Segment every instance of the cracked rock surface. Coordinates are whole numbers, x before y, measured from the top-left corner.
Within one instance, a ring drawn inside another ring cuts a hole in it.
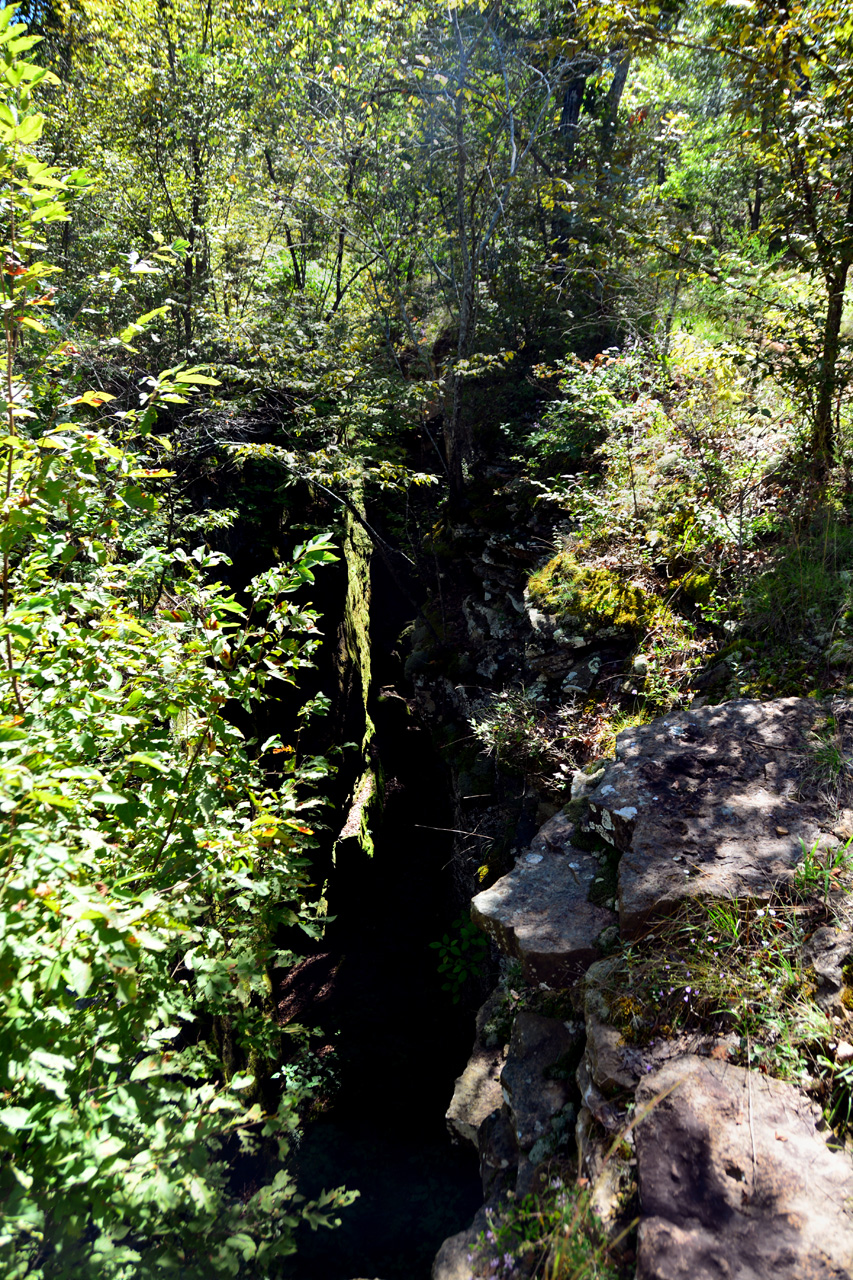
[[[790,877],[804,850],[819,841],[830,847],[839,841],[826,831],[829,806],[809,783],[810,741],[818,721],[825,721],[827,708],[811,699],[788,698],[766,703],[744,699],[675,713],[618,736],[617,756],[590,797],[590,825],[623,852],[619,870],[619,914],[623,937],[635,936],[650,917],[668,912],[688,897],[765,899],[773,885]],[[853,745],[853,708],[846,702],[836,715],[848,752]]]

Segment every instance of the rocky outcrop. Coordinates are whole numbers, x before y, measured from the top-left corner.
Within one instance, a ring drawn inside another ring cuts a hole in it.
[[[668,1064],[647,1077],[636,1091],[637,1106],[649,1112],[635,1130],[642,1216],[639,1232],[637,1280],[709,1280],[723,1276],[738,1280],[766,1280],[770,1276],[794,1280],[842,1280],[853,1272],[853,1220],[848,1209],[853,1190],[853,1167],[848,1156],[829,1149],[825,1136],[816,1128],[821,1113],[791,1084],[722,1063],[690,1056]]]
[[[512,1116],[506,1106],[489,1114],[480,1127],[477,1137],[477,1143],[480,1159],[480,1173],[484,1196],[488,1199],[499,1198],[516,1184],[519,1155]]]
[[[558,988],[571,985],[600,954],[600,935],[615,923],[615,913],[589,901],[590,892],[601,873],[597,856],[574,848],[570,843],[573,827],[559,814],[543,827],[527,851],[521,854],[514,869],[472,900],[471,914],[475,923],[493,938],[501,950],[520,959],[526,979]]]
[[[839,840],[830,834],[829,808],[816,786],[809,789],[810,741],[817,721],[826,719],[826,708],[812,700],[790,698],[769,703],[741,700],[675,713],[619,735],[616,758],[589,799],[590,824],[621,851],[618,904],[622,936],[635,936],[651,916],[667,912],[688,898],[766,899],[773,887],[790,878],[804,851],[819,842],[837,846]],[[853,749],[853,712],[839,718],[848,732],[847,750]]]
[[[474,1280],[473,1260],[478,1240],[488,1227],[488,1214],[490,1206],[484,1205],[478,1212],[471,1226],[444,1241],[434,1261],[431,1273],[431,1280]]]
[[[639,1193],[637,1280],[840,1280],[853,1274],[853,1162],[849,1153],[830,1149],[817,1107],[799,1087],[733,1064],[743,1045],[725,1021],[697,1031],[665,1029],[652,1043],[631,1043],[630,999],[625,999],[623,956],[612,955],[615,913],[596,903],[603,877],[598,855],[577,848],[574,823],[561,813],[542,827],[507,875],[472,900],[472,917],[506,955],[520,959],[531,991],[552,1001],[555,987],[579,1014],[575,1021],[537,1013],[512,993],[518,1007],[501,1076],[502,1104],[479,1121],[476,1134],[485,1191],[497,1213],[508,1190],[520,1195],[531,1189],[553,1153],[573,1154],[599,1217],[615,1238],[631,1221],[625,1210],[636,1181]],[[822,706],[809,698],[763,703],[743,700],[679,712],[619,736],[616,758],[598,776],[574,775],[571,792],[589,801],[589,825],[621,853],[618,868],[618,923],[637,954],[655,945],[652,925],[690,899],[764,902],[793,876],[808,850],[836,851],[853,833],[853,815],[838,817],[820,771],[828,735],[842,757],[853,758],[853,701]],[[804,988],[839,1030],[826,1049],[840,1066],[853,1061],[850,976],[853,936],[850,922],[838,919],[813,926],[801,950]]]
[[[523,1011],[515,1018],[506,1062],[501,1077],[503,1093],[514,1122],[517,1147],[526,1154],[546,1137],[553,1121],[569,1103],[572,1096],[571,1081],[581,1041],[578,1027],[528,1011]]]
[[[850,990],[847,984],[845,970],[853,955],[853,932],[850,928],[836,925],[826,925],[817,929],[808,940],[804,949],[804,960],[807,967],[814,973],[816,990],[814,997],[816,1002],[825,1012],[838,1015],[845,1013],[845,995],[849,999]]]
[[[610,1010],[602,993],[602,986],[607,984],[614,961],[604,960],[590,967],[584,982],[584,1014],[586,1033],[585,1064],[591,1081],[602,1094],[611,1096],[633,1088],[639,1078],[641,1069],[636,1051],[631,1051],[625,1044],[620,1032],[609,1021]]]

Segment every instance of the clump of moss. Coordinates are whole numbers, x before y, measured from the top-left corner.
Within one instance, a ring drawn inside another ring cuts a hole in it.
[[[569,821],[575,823],[578,827],[583,823],[586,818],[589,806],[588,797],[584,795],[570,800],[563,805],[561,812]]]
[[[675,626],[676,620],[664,602],[653,594],[625,580],[617,573],[607,568],[581,565],[573,553],[563,550],[532,576],[527,584],[530,597],[537,606],[561,619],[576,618],[637,633],[644,633],[661,624]]]
[[[681,587],[687,597],[698,604],[708,604],[714,595],[715,581],[713,574],[705,572],[695,571],[686,575],[681,581]]]

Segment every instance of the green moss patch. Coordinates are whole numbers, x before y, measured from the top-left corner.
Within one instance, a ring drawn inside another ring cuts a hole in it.
[[[696,571],[686,575],[681,581],[681,588],[689,599],[699,604],[708,604],[713,597],[715,586],[715,578],[711,573]]]
[[[635,633],[646,633],[653,627],[662,625],[677,626],[676,618],[660,598],[633,583],[625,581],[618,573],[608,568],[582,565],[573,553],[565,551],[558,554],[532,576],[527,584],[530,598],[540,608],[561,618],[576,618],[594,625],[613,627]]]

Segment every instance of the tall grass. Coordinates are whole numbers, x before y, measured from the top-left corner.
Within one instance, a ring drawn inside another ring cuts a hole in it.
[[[853,603],[853,528],[828,517],[807,535],[798,537],[786,547],[774,565],[757,579],[744,597],[744,620],[751,631],[767,632],[776,637],[789,639],[829,627],[846,606]]]

